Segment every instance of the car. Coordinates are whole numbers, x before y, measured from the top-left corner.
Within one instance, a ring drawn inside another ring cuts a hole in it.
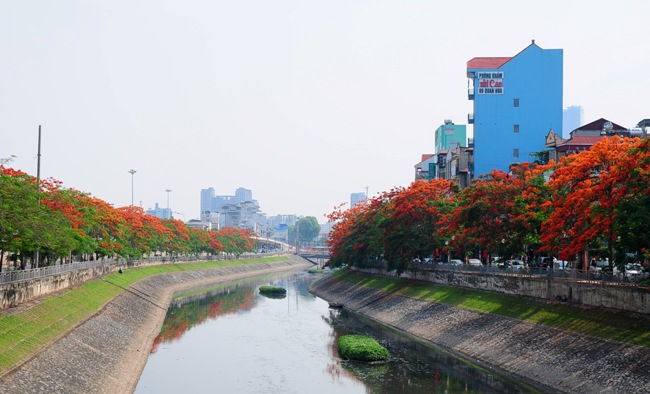
[[[499,265],[503,265],[503,264],[506,260],[505,258],[497,256],[492,256],[490,262],[491,265],[495,265],[498,267]]]
[[[590,266],[590,270],[598,271],[607,270],[608,270],[609,266],[609,262],[608,259],[604,259],[606,260],[601,260],[593,261]]]
[[[512,260],[507,260],[505,263],[505,267],[511,269],[520,269],[524,268],[525,265],[523,261],[518,259],[510,259]]]
[[[478,259],[468,259],[468,264],[471,266],[483,266],[483,263]]]
[[[541,268],[545,268],[552,267],[553,265],[553,263],[556,259],[553,257],[540,257],[539,260],[539,265]]]
[[[555,261],[554,262],[554,269],[561,270],[567,270],[571,269],[572,265],[571,262],[562,260],[557,260]]]
[[[625,267],[625,276],[629,279],[635,281],[643,279],[644,279],[649,276],[648,275],[645,271],[643,266],[640,264],[627,264]]]
[[[452,265],[456,266],[457,265],[464,265],[464,262],[463,264],[462,260],[457,259],[453,259],[451,260],[450,260],[449,264]]]

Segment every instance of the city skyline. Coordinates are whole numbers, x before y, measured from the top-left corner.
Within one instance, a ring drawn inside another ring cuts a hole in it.
[[[5,60],[0,78],[0,159],[15,157],[8,165],[36,176],[38,126],[42,126],[41,177],[62,180],[63,186],[87,192],[118,207],[133,204],[148,209],[159,203],[186,221],[200,216],[200,190],[212,185],[220,193],[243,186],[252,189],[267,216],[286,214],[314,216],[322,223],[335,206],[349,202],[350,194],[367,189],[369,197],[413,182],[413,168],[422,154],[434,152],[434,132],[447,118],[462,126],[473,104],[467,100],[467,61],[478,56],[514,56],[534,39],[542,47],[564,50],[563,107],[581,106],[586,124],[602,117],[629,128],[650,115],[643,106],[650,79],[647,74],[650,51],[643,39],[650,35],[650,25],[633,22],[650,10],[650,5],[636,2],[613,5],[599,1],[571,3],[552,1],[531,13],[520,1],[490,2],[491,14],[475,11],[485,4],[472,1],[441,4],[426,1],[374,3],[335,1],[325,3],[261,2],[242,3],[193,0],[181,3],[137,0],[124,4],[102,1],[84,3],[65,1],[3,2],[0,6],[0,33],[12,39],[0,43]],[[603,21],[602,27],[585,29],[586,21]]]

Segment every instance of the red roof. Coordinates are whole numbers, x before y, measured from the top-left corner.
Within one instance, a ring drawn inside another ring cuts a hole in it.
[[[511,57],[476,57],[467,62],[467,69],[495,69],[500,67],[513,58]]]
[[[568,146],[573,146],[577,145],[584,146],[591,146],[595,144],[601,140],[604,136],[575,136],[569,140],[557,146],[557,147]]]
[[[422,154],[421,161],[422,162],[423,162],[434,156],[433,154]]]

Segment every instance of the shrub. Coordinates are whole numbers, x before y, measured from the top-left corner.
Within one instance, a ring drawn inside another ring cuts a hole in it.
[[[388,350],[381,345],[372,337],[361,335],[346,335],[338,338],[339,354],[343,357],[351,360],[366,361],[382,361],[388,359]]]

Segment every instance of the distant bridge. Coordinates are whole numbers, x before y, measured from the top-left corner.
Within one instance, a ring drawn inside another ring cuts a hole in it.
[[[328,261],[330,256],[329,253],[320,252],[316,253],[308,252],[301,252],[303,253],[299,253],[299,255],[314,264],[320,267],[321,267]]]
[[[287,252],[291,250],[293,250],[293,246],[290,245],[281,241],[279,241],[272,239],[260,237],[255,237],[254,235],[253,239],[255,239],[258,244],[272,246],[280,249],[281,252]]]

